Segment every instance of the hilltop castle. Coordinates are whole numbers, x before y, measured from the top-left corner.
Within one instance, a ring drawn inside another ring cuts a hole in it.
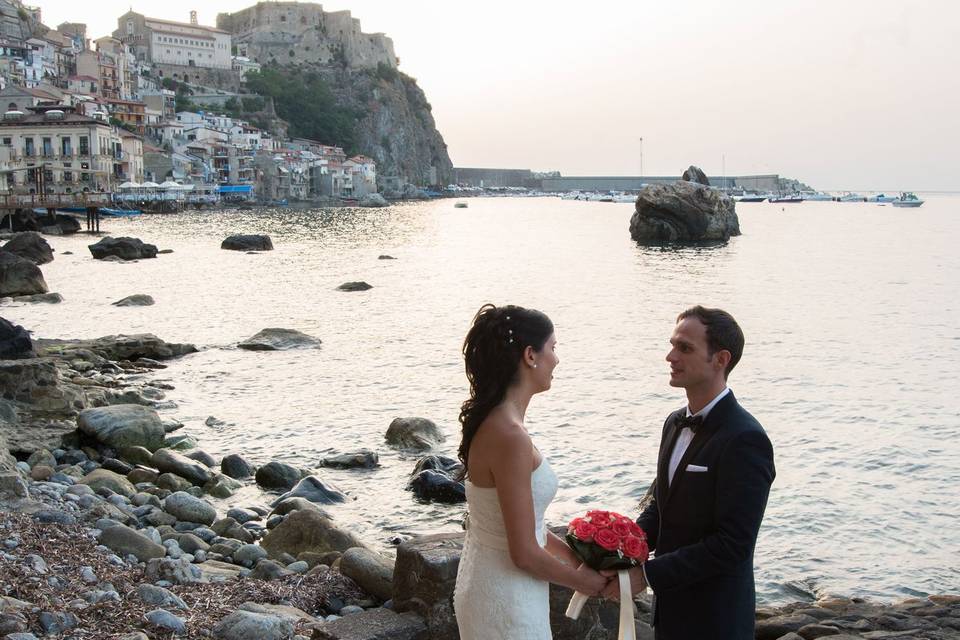
[[[350,11],[325,12],[320,4],[293,2],[260,2],[253,6],[235,13],[220,13],[217,18],[217,28],[232,34],[237,55],[246,57],[257,63],[263,64],[274,61],[282,65],[294,63],[340,64],[349,69],[375,68],[382,63],[396,69],[397,61],[392,40],[381,33],[370,34],[362,33],[359,20],[352,17]]]

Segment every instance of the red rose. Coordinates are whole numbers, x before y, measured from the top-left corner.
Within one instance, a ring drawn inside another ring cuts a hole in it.
[[[577,539],[583,542],[592,542],[597,532],[597,527],[583,519],[578,518],[573,522],[571,523],[572,533]]]
[[[645,541],[638,537],[630,535],[623,539],[623,554],[629,558],[642,561],[646,561],[648,554],[648,547]]]
[[[601,528],[609,526],[612,521],[611,514],[606,511],[598,511],[591,511],[587,513],[587,519],[596,526]]]
[[[622,538],[631,534],[630,521],[618,520],[612,522],[609,528],[613,533]]]
[[[620,545],[620,538],[610,529],[603,528],[596,531],[594,535],[594,542],[607,551],[617,551]]]
[[[640,528],[638,524],[637,526],[636,522],[631,520],[630,523],[630,531],[631,535],[637,536],[645,540],[646,539],[646,535],[642,528]]]

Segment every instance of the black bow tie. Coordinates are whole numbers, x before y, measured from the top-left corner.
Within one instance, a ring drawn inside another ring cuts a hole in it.
[[[676,419],[675,424],[680,428],[689,428],[692,432],[696,433],[699,427],[701,427],[703,423],[703,416],[698,415],[690,416],[681,415]]]

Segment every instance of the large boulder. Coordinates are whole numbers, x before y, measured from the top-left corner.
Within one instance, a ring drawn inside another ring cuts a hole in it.
[[[53,261],[54,257],[52,248],[39,233],[32,231],[17,234],[8,242],[4,245],[2,250],[9,252],[31,261],[38,265],[45,264]]]
[[[151,451],[155,451],[163,446],[165,434],[163,423],[157,413],[151,408],[139,405],[127,404],[90,408],[81,412],[78,418],[78,427],[80,431],[115,449],[126,447],[143,447]]]
[[[427,628],[422,620],[413,613],[398,614],[390,609],[378,607],[335,619],[325,624],[316,626],[312,640],[338,640],[353,639],[376,640],[420,640],[427,637]],[[450,635],[448,636],[429,636],[433,638],[456,638],[460,635]]]
[[[321,344],[321,340],[312,337],[296,330],[280,328],[265,328],[253,336],[238,344],[238,348],[257,351],[270,350],[286,350],[300,348],[315,348]]]
[[[59,370],[54,362],[45,358],[28,358],[15,360],[0,360],[0,392],[4,399],[28,405],[33,410],[58,414],[62,417],[71,417],[86,407],[86,397],[81,388],[63,381]],[[53,449],[59,446],[55,444],[49,448]]]
[[[445,436],[435,423],[425,418],[414,417],[395,418],[389,426],[385,436],[386,442],[391,445],[400,448],[423,450],[432,448],[445,440]]]
[[[659,184],[646,186],[638,196],[630,225],[631,237],[639,243],[652,245],[675,244],[715,244],[725,242],[732,236],[740,235],[739,223],[733,200],[720,191],[691,182],[679,181],[669,185]]]
[[[107,528],[102,531],[99,541],[122,557],[132,553],[141,563],[149,560],[163,558],[166,554],[166,548],[156,543],[145,535],[122,524],[118,524]]]
[[[389,202],[384,197],[378,193],[372,193],[364,196],[360,199],[359,206],[364,207],[377,208],[389,206]]]
[[[350,532],[337,528],[333,522],[321,513],[310,509],[301,509],[292,512],[277,526],[264,536],[260,545],[267,550],[271,557],[278,557],[284,552],[296,557],[303,552],[325,553],[331,551],[343,552],[353,547],[366,547],[363,543]]]
[[[164,511],[177,518],[177,520],[211,525],[216,520],[217,510],[209,503],[186,492],[178,491],[164,499],[163,506]]]
[[[171,473],[191,481],[195,485],[202,487],[212,479],[212,472],[204,465],[168,448],[160,448],[154,452],[150,464],[162,473]]]
[[[229,454],[221,460],[221,472],[228,477],[236,479],[244,479],[250,477],[254,472],[254,468],[239,454]]]
[[[346,550],[341,559],[340,571],[343,575],[353,580],[365,591],[384,601],[389,600],[392,596],[393,587],[394,561],[370,549],[357,547]]]
[[[108,489],[113,492],[129,498],[136,494],[136,489],[128,479],[121,475],[103,468],[99,468],[92,471],[76,482],[80,484],[86,485],[95,491],[102,489]]]
[[[704,172],[698,167],[691,165],[682,175],[681,180],[695,183],[710,187],[710,181]]]
[[[48,287],[39,268],[33,261],[4,250],[0,250],[0,297],[32,295],[47,293]]]
[[[93,244],[87,246],[95,259],[103,259],[109,256],[115,256],[125,260],[133,260],[149,258],[155,258],[157,254],[157,247],[151,244],[147,244],[136,238],[126,237],[115,238],[108,236]]]
[[[341,503],[347,500],[345,494],[331,485],[329,485],[317,476],[312,475],[304,478],[290,491],[277,498],[272,505],[274,507],[284,500],[290,498],[303,498],[311,502],[322,504],[328,504]]]
[[[453,608],[453,596],[464,537],[464,533],[454,534],[439,534],[414,538],[398,546],[393,581],[393,608],[397,613],[414,612],[425,620],[432,638],[457,637],[457,625]]]
[[[241,234],[230,236],[223,240],[220,249],[240,251],[264,251],[273,250],[271,238],[267,235],[246,235]]]
[[[21,326],[12,323],[4,318],[0,318],[0,360],[9,360],[21,358],[33,358],[35,354],[33,350],[33,343],[28,331]]]
[[[77,359],[86,360],[86,356],[91,352],[102,358],[114,361],[128,360],[132,361],[142,358],[154,360],[165,360],[197,352],[197,348],[191,344],[167,343],[153,334],[126,334],[106,336],[90,340],[75,340],[45,339],[34,341],[39,355],[52,355],[71,360]]]
[[[288,490],[293,488],[303,476],[300,470],[288,464],[276,461],[272,461],[260,467],[256,470],[255,479],[258,485],[266,489],[281,489]]]
[[[220,620],[212,629],[213,637],[219,640],[288,640],[293,637],[295,624],[278,616],[241,610],[237,610]]]

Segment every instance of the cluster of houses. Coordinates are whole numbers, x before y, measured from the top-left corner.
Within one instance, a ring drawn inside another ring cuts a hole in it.
[[[168,87],[184,81],[195,87],[214,76],[241,89],[244,74],[260,65],[232,54],[230,33],[197,24],[194,13],[189,24],[149,18],[131,11],[119,18],[115,33],[89,42],[84,24],[64,23],[40,36],[19,37],[10,13],[14,9],[22,27],[25,14],[35,26],[41,24],[39,9],[27,7],[16,0],[0,0],[0,192],[11,194],[67,194],[87,192],[135,193],[141,200],[161,191],[160,185],[175,186],[219,199],[268,201],[358,198],[377,191],[376,163],[366,156],[348,157],[342,148],[307,139],[275,136],[247,121],[222,114],[225,99],[250,97],[217,89],[208,92],[212,101],[193,111],[176,111],[176,93]],[[191,96],[191,101],[200,105],[201,96]]]

